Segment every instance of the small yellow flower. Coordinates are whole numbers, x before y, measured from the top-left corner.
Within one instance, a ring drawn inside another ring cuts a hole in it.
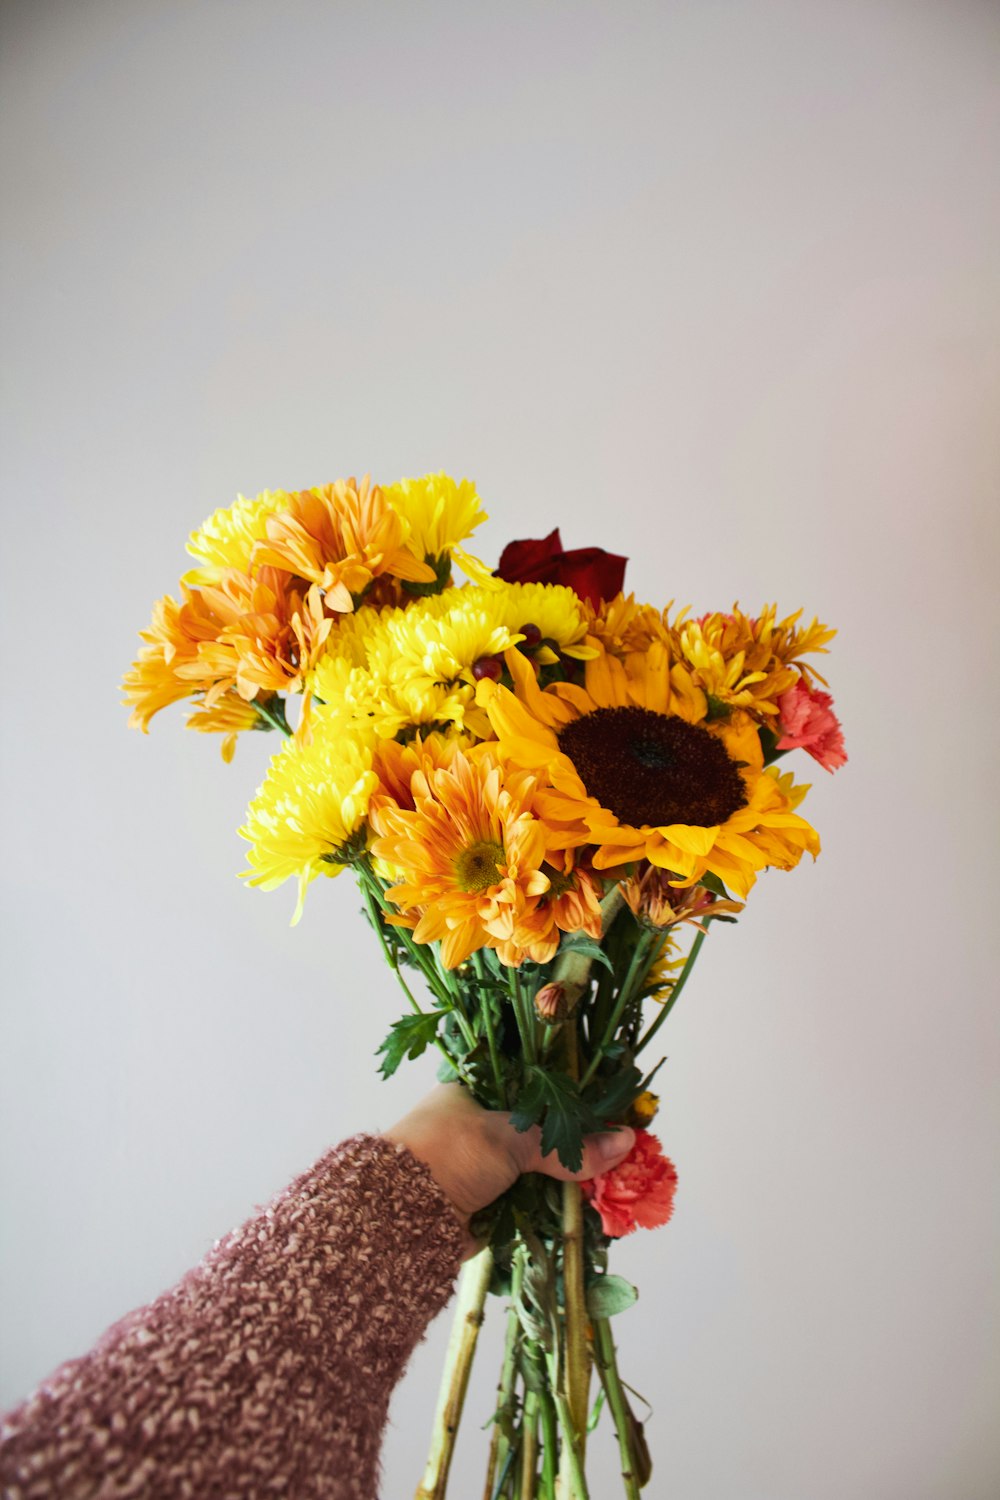
[[[634,1128],[648,1129],[658,1111],[660,1101],[659,1096],[650,1091],[644,1091],[633,1102],[629,1109],[627,1123]]]

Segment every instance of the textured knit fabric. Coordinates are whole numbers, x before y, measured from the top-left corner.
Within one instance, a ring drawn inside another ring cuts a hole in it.
[[[379,1450],[389,1399],[413,1349],[451,1294],[463,1247],[458,1221],[427,1168],[405,1148],[376,1137],[358,1136],[331,1150],[265,1209],[223,1240],[177,1287],[115,1324],[88,1355],[63,1365],[0,1426],[0,1489],[5,1500],[124,1500],[258,1500],[371,1500],[376,1493]]]

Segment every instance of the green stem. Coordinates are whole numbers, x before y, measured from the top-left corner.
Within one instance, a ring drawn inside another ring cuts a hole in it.
[[[508,1315],[504,1354],[498,1390],[498,1404],[493,1425],[484,1500],[492,1500],[497,1469],[504,1470],[504,1462],[511,1444],[500,1420],[504,1417],[513,1425],[514,1391],[520,1330],[518,1311],[524,1274],[524,1255],[516,1254],[513,1261],[511,1284],[511,1302]]]
[[[518,970],[511,967],[508,971],[508,985],[515,1016],[521,1037],[526,1063],[533,1064],[536,1060],[536,1040],[535,1017],[531,1000],[527,1000],[527,1010]]]
[[[634,997],[636,991],[648,972],[650,949],[654,940],[651,934],[644,931],[638,937],[626,975],[600,1043],[581,1080],[581,1090],[591,1080],[603,1057],[606,1049],[613,1041],[620,1021],[627,1007]]]
[[[698,933],[682,970],[673,986],[668,1000],[662,1005],[660,1013],[636,1045],[634,1052],[635,1056],[651,1041],[666,1019],[681,993],[697,958],[707,933],[707,927]]]
[[[558,1436],[556,1412],[551,1392],[545,1389],[540,1394],[540,1409],[543,1441],[542,1472],[543,1500],[555,1500],[555,1490],[558,1462]]]
[[[525,1395],[522,1429],[519,1500],[536,1500],[538,1445],[539,1398],[535,1391],[528,1390]]]
[[[399,940],[422,973],[435,999],[446,1009],[454,1011],[469,1050],[473,1049],[476,1043],[475,1033],[461,1003],[458,987],[438,969],[427,946],[414,943],[408,928],[393,928]],[[384,914],[387,910],[384,888],[365,861],[360,861],[357,866],[363,893],[386,959],[416,1010],[420,1010],[402,976],[395,953],[391,951],[384,934],[382,922],[373,913],[372,900],[376,901],[379,911]]]
[[[608,1320],[595,1317],[593,1324],[596,1361],[613,1416],[618,1440],[622,1473],[627,1500],[640,1500],[640,1484],[632,1444],[632,1419],[618,1371],[615,1347]]]
[[[369,913],[370,920],[379,942],[386,962],[404,993],[414,1013],[421,1015],[426,1014],[413,995],[401,972],[396,955],[387,941],[383,929],[381,914],[384,909],[376,899],[364,874],[363,867],[359,867],[363,872],[359,883],[362,895]],[[453,1057],[439,1035],[434,1037],[435,1044],[449,1065],[455,1069],[466,1084],[472,1089],[473,1084],[463,1071],[460,1061]]]
[[[479,978],[483,982],[480,989],[479,1010],[482,1017],[487,1040],[492,1070],[497,1093],[498,1108],[505,1109],[508,1102],[497,1048],[492,1005],[485,983],[487,976],[481,950],[477,950],[473,956],[473,963]]]
[[[555,1401],[563,1432],[563,1451],[572,1488],[565,1500],[589,1500],[589,1496],[580,1451],[578,1440],[566,1399],[561,1393],[556,1392]]]

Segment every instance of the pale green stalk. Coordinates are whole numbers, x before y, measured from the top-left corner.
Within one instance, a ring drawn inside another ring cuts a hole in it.
[[[632,1420],[618,1371],[615,1347],[609,1324],[607,1319],[595,1318],[593,1324],[596,1362],[614,1419],[620,1454],[622,1474],[627,1500],[640,1500],[640,1487],[631,1438]]]
[[[434,1421],[431,1449],[423,1479],[415,1495],[415,1500],[444,1500],[449,1470],[469,1379],[493,1268],[493,1254],[487,1247],[467,1263],[463,1271],[451,1336],[444,1367],[438,1405]]]

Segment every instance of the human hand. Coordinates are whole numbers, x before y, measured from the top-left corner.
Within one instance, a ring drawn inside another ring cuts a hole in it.
[[[436,1086],[405,1117],[383,1135],[386,1139],[406,1145],[429,1169],[459,1218],[464,1234],[466,1260],[482,1247],[470,1232],[470,1218],[510,1187],[523,1172],[538,1172],[558,1180],[588,1180],[617,1166],[630,1152],[636,1135],[630,1127],[585,1137],[581,1170],[572,1172],[565,1168],[554,1151],[542,1157],[540,1145],[541,1129],[536,1125],[521,1133],[510,1124],[510,1112],[483,1109],[462,1084],[450,1083]]]

